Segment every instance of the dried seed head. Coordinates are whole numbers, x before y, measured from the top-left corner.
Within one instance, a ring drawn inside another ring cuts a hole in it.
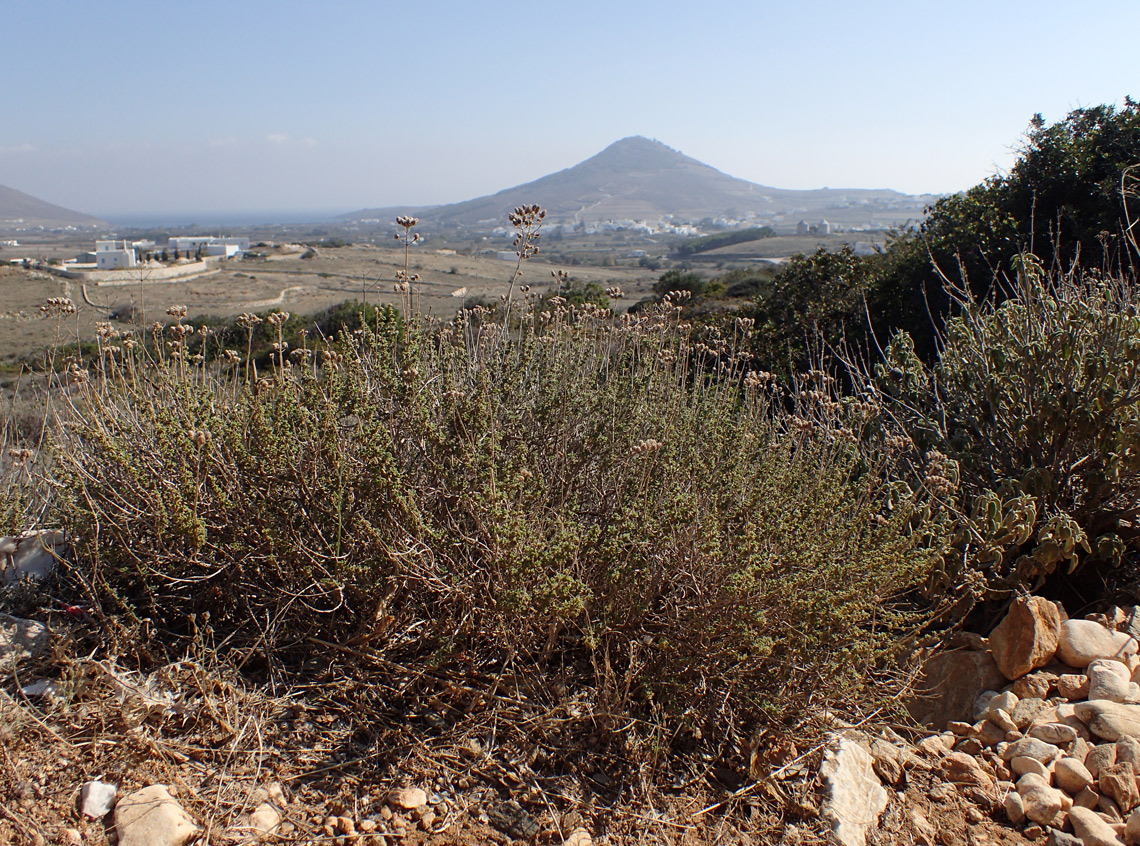
[[[183,305],[175,305],[170,307],[165,311],[168,315],[180,320],[182,318],[186,316],[187,310],[187,306]]]

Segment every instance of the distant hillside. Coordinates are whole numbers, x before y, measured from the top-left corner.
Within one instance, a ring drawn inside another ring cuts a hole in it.
[[[88,228],[105,228],[110,225],[101,219],[52,204],[15,189],[0,185],[0,228],[9,230],[30,227],[39,227],[56,228],[68,226]]]
[[[821,189],[804,191],[772,188],[737,179],[654,140],[638,136],[618,140],[597,155],[569,168],[489,196],[427,209],[408,209],[404,212],[418,213],[425,225],[502,226],[509,211],[522,203],[538,203],[548,211],[548,222],[576,223],[626,219],[655,220],[671,214],[675,219],[696,221],[704,218],[760,216],[786,228],[803,219],[813,223],[823,219],[847,225],[899,223],[917,219],[933,197],[919,197],[883,189]],[[391,209],[368,209],[341,216],[348,220],[389,217]]]

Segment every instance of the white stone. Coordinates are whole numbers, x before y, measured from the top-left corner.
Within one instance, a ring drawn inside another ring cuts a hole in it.
[[[1010,822],[1015,825],[1019,825],[1025,820],[1025,810],[1024,803],[1019,793],[1015,791],[1010,791],[1006,795],[1003,801],[1003,805]]]
[[[1135,701],[1140,697],[1140,686],[1130,680],[1130,675],[1125,665],[1115,661],[1096,661],[1088,667],[1089,689],[1088,700],[1106,700],[1119,703]],[[1116,666],[1125,671],[1123,675],[1115,669]]]
[[[1076,796],[1084,789],[1092,786],[1095,780],[1093,776],[1085,765],[1074,758],[1063,758],[1054,763],[1054,780],[1056,785],[1071,795]]]
[[[1069,819],[1076,835],[1087,846],[1119,846],[1123,843],[1118,836],[1114,827],[1103,819],[1094,811],[1075,805],[1069,812]]]
[[[1047,781],[1035,773],[1027,773],[1020,778],[1017,783],[1017,790],[1021,797],[1026,817],[1035,822],[1046,825],[1053,821],[1062,808],[1062,793],[1049,785]]]
[[[820,771],[825,789],[825,797],[822,812],[824,818],[830,823],[833,834],[841,846],[865,846],[868,831],[876,825],[889,800],[887,794],[873,770],[873,760],[869,752],[860,744],[847,738],[835,737],[826,752]]]
[[[49,647],[49,631],[43,623],[11,616],[0,613],[0,669],[12,662],[16,663],[43,654]]]
[[[55,567],[56,561],[66,553],[67,547],[63,532],[58,530],[39,530],[25,533],[21,535],[0,537],[0,584],[6,585],[24,578],[40,580],[51,574]]]
[[[1034,758],[1046,764],[1061,756],[1061,750],[1054,745],[1033,737],[1026,737],[1009,744],[1001,754],[1003,760],[1009,761],[1016,757],[1024,756]]]
[[[388,795],[388,803],[406,810],[411,810],[423,806],[427,804],[428,797],[425,791],[419,788],[410,787],[408,788],[401,788],[391,791]]]
[[[1105,658],[1122,659],[1126,656],[1136,654],[1138,649],[1138,644],[1131,636],[1124,632],[1113,632],[1095,621],[1069,619],[1061,623],[1059,644],[1057,654],[1065,664],[1079,669],[1086,667],[1096,659]]]
[[[83,784],[80,790],[80,812],[90,819],[99,819],[107,815],[114,806],[117,790],[115,785],[100,781],[93,781]]]
[[[153,785],[131,793],[119,800],[115,810],[115,826],[118,837],[118,846],[183,846],[198,835],[199,829],[190,816],[170,794],[165,785]]]
[[[1046,723],[1034,726],[1028,731],[1028,736],[1039,739],[1054,745],[1060,745],[1071,743],[1077,739],[1079,733],[1072,727],[1062,723]]]
[[[1105,700],[1090,700],[1086,702],[1075,703],[1075,712],[1077,717],[1088,726],[1091,733],[1105,740],[1114,741],[1125,735],[1140,736],[1140,705],[1123,704]]]
[[[1019,699],[1012,691],[1006,691],[990,698],[980,718],[988,718],[991,714],[1000,709],[1008,714],[1015,709]]]
[[[1034,758],[1023,756],[1013,758],[1009,763],[1011,770],[1020,777],[1028,773],[1036,773],[1046,780],[1046,782],[1051,782],[1052,777],[1048,768],[1040,761]]]
[[[249,827],[259,836],[263,836],[274,831],[281,824],[281,816],[278,810],[271,804],[263,801],[249,816]]]

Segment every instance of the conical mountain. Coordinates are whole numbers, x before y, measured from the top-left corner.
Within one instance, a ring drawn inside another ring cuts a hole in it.
[[[846,205],[906,201],[909,196],[891,190],[827,189],[804,191],[770,188],[730,176],[655,140],[636,135],[617,141],[594,156],[574,166],[523,184],[472,200],[418,210],[424,225],[483,227],[504,225],[508,211],[525,203],[537,203],[547,210],[547,222],[590,222],[604,220],[655,220],[667,215],[682,220],[698,220],[706,217],[780,214],[785,213],[818,216],[838,203]],[[371,209],[343,216],[352,219],[388,216],[391,209]],[[922,209],[915,197],[914,209]]]
[[[0,230],[18,230],[30,227],[58,228],[68,226],[88,228],[108,228],[107,221],[46,202],[16,189],[0,185]]]

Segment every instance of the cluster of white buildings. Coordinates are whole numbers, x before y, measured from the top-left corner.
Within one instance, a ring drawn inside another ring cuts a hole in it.
[[[92,265],[99,270],[129,269],[166,252],[166,259],[175,258],[197,259],[209,257],[228,258],[238,258],[249,249],[249,237],[191,236],[169,237],[167,244],[161,247],[151,240],[97,240],[94,252],[80,253],[71,264],[80,265]]]

